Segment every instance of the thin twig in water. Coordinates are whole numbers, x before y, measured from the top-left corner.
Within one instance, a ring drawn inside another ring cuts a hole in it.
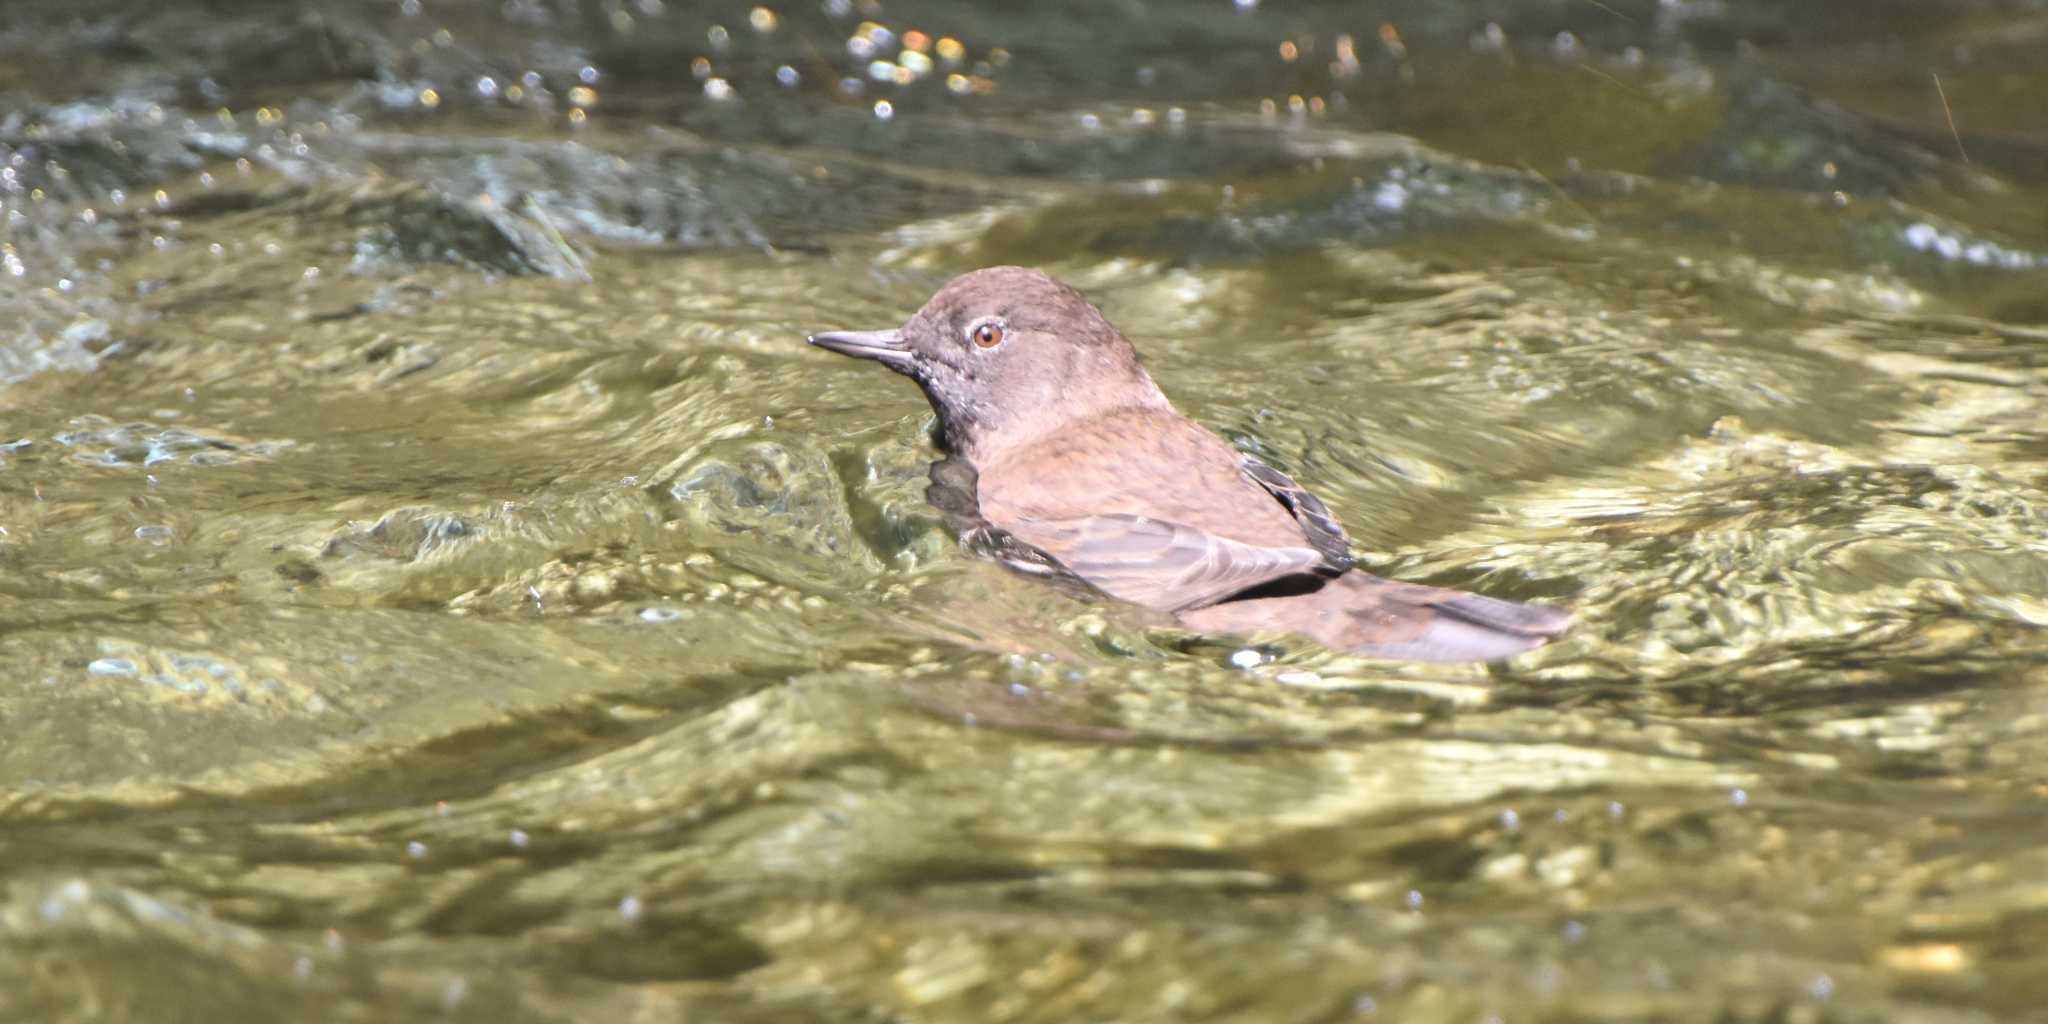
[[[1599,0],[1583,0],[1587,3],[1625,21],[1636,23],[1637,19]]]
[[[545,238],[576,276],[589,281],[590,275],[580,256],[548,215],[538,199],[529,194],[524,197],[527,214],[541,227]]]
[[[1594,67],[1584,62],[1580,62],[1573,65],[1578,69],[1605,80],[1614,85],[1634,95],[1640,99],[1648,99],[1648,94],[1642,90],[1631,85],[1614,75]]]
[[[1963,145],[1951,109],[1940,80],[1938,72],[1930,72],[1933,78],[1934,84],[1941,102],[1945,117],[1960,156],[1966,165],[1972,164]]]
[[[1597,225],[1598,219],[1591,210],[1580,203],[1547,176],[1530,164],[1525,163],[1519,168],[1548,188],[1567,206],[1582,216],[1587,223]]]

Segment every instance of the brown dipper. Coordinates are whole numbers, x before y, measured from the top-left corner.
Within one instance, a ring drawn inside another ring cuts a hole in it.
[[[816,333],[808,342],[845,355],[875,360],[919,383],[939,416],[939,444],[977,474],[979,539],[1009,566],[1029,573],[1072,575],[1108,595],[1168,613],[1193,631],[1224,634],[1289,633],[1306,635],[1330,647],[1379,657],[1436,661],[1492,660],[1536,648],[1569,627],[1574,615],[1561,608],[1515,603],[1452,590],[1386,580],[1354,569],[1344,529],[1321,502],[1286,476],[1180,414],[1147,374],[1128,340],[1078,291],[1035,269],[996,266],[962,275],[946,285],[899,330]]]

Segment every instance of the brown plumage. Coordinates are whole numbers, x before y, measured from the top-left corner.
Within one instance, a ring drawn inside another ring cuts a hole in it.
[[[917,381],[940,416],[940,444],[975,473],[975,501],[958,518],[977,545],[1023,572],[1071,575],[1108,595],[1175,615],[1186,627],[1206,633],[1300,633],[1332,647],[1385,657],[1441,661],[1492,660],[1538,647],[1571,625],[1569,611],[1382,579],[1354,569],[1342,527],[1313,494],[1176,411],[1139,363],[1133,346],[1079,292],[1036,270],[999,266],[956,277],[899,330],[820,333],[810,343],[851,356],[874,359]]]

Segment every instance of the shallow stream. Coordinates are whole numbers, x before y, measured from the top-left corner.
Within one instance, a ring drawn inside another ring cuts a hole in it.
[[[2048,4],[1954,0],[971,4],[941,0],[763,6],[654,0],[6,1],[0,12],[0,1018],[9,1021],[1978,1021],[2044,1018],[2048,980]],[[1096,298],[1183,409],[1318,492],[1375,572],[1578,609],[1564,641],[1500,666],[1418,666],[1341,656],[1303,642],[1198,638],[1042,587],[964,553],[924,500],[931,414],[908,382],[802,344],[810,330],[894,326],[955,272],[1000,262],[1043,266]]]

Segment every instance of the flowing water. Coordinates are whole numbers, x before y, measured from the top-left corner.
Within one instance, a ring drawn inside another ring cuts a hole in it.
[[[2038,2],[1044,3],[682,3],[675,0],[5,0],[0,39],[0,1019],[11,1021],[1973,1021],[2048,1017],[2048,115],[2048,7]],[[810,330],[894,326],[953,273],[998,262],[1044,266],[1100,301],[1184,410],[1314,488],[1379,573],[1577,608],[1581,624],[1559,644],[1500,666],[1418,666],[1341,656],[1300,641],[1198,637],[1010,575],[962,551],[925,498],[931,414],[902,378],[804,346]]]

